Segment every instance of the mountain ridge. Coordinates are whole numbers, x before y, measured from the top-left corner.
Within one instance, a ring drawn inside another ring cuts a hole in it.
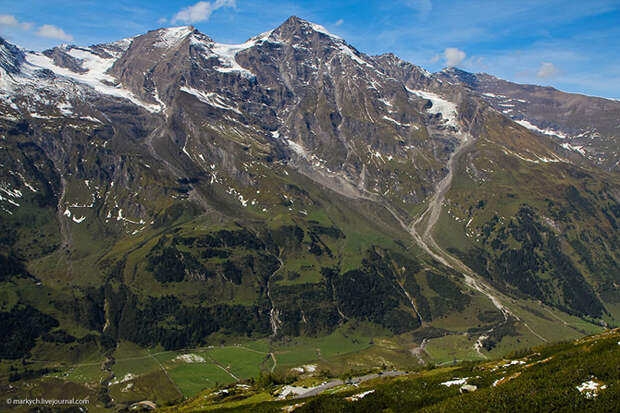
[[[567,93],[551,87],[535,85],[523,85],[501,79],[485,73],[474,74],[455,69],[448,69],[438,73],[444,78],[454,80],[465,85],[485,99],[492,107],[529,129],[536,132],[556,137],[559,146],[566,150],[578,153],[602,167],[614,170],[620,165],[620,159],[617,151],[616,138],[620,128],[615,121],[620,111],[620,103],[616,100],[575,93]]]

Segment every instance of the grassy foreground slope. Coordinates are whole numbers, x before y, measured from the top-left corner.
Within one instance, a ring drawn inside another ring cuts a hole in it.
[[[608,412],[616,411],[620,401],[620,330],[616,329],[574,341],[546,345],[513,354],[506,358],[492,361],[465,363],[449,367],[438,367],[394,377],[381,377],[361,383],[356,386],[345,383],[313,397],[302,399],[278,398],[284,387],[263,378],[251,386],[237,385],[215,390],[208,390],[182,404],[162,409],[167,412],[211,411],[218,412],[365,412],[453,412],[490,411],[499,412],[522,411],[585,411]],[[463,385],[475,386],[467,392]]]

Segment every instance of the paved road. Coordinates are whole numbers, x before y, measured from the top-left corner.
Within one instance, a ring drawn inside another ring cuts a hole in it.
[[[313,396],[320,394],[326,390],[335,387],[345,384],[357,384],[380,377],[392,377],[399,376],[407,374],[407,373],[403,371],[392,370],[379,373],[375,373],[353,378],[349,380],[345,381],[338,379],[331,380],[318,386],[310,388],[305,392],[297,395],[292,398],[297,399],[305,398]]]

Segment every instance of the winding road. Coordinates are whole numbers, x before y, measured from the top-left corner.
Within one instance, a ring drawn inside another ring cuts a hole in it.
[[[336,379],[325,382],[317,386],[309,388],[305,391],[294,396],[293,399],[298,399],[310,397],[323,393],[326,390],[345,384],[356,385],[363,382],[381,377],[394,377],[408,374],[403,371],[393,370],[378,373],[374,373],[363,376],[357,377],[344,381],[340,379]]]

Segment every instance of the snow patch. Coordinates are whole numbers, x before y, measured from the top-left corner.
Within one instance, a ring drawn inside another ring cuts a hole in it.
[[[73,115],[73,110],[72,112],[73,106],[68,102],[61,102],[63,103],[59,103],[57,106],[60,112],[65,116],[69,116]]]
[[[526,364],[525,361],[519,360],[513,360],[501,366],[502,367],[509,367],[515,365],[522,365]]]
[[[137,376],[131,373],[127,373],[122,379],[118,379],[110,382],[109,384],[112,385],[127,382],[136,378]]]
[[[544,156],[540,156],[536,154],[532,154],[539,159],[530,159],[523,156],[506,148],[502,148],[502,152],[507,155],[511,155],[516,157],[524,161],[537,164],[541,162],[545,163],[549,163],[552,162],[552,163],[564,161],[562,159],[555,157],[557,158],[548,158]]]
[[[17,189],[11,189],[8,185],[4,184],[3,183],[1,187],[0,185],[0,191],[4,193],[8,196],[14,198],[21,198],[23,195],[21,191]],[[10,198],[8,201],[11,202]]]
[[[138,225],[142,225],[145,223],[143,219],[142,219],[138,222],[131,220],[125,217],[123,217],[122,211],[123,211],[122,207],[121,209],[119,209],[116,219],[118,221],[122,221],[120,220],[127,222]]]
[[[466,378],[455,379],[448,381],[440,383],[440,385],[443,385],[448,387],[456,385],[462,385],[466,383],[469,378],[470,377],[466,377]]]
[[[80,119],[83,120],[87,120],[96,123],[100,123],[100,124],[104,123],[102,122],[98,119],[91,116],[81,116]]]
[[[28,182],[24,181],[24,185],[33,192],[37,192],[37,189],[35,188],[30,184]]]
[[[39,52],[30,52],[26,54],[26,61],[30,66],[30,73],[34,69],[48,69],[58,75],[78,82],[87,85],[99,93],[109,95],[126,99],[137,105],[142,107],[151,112],[160,112],[163,108],[159,105],[154,105],[143,102],[129,90],[125,89],[118,83],[114,77],[106,73],[112,66],[117,58],[104,58],[87,49],[76,48],[72,48],[65,52],[80,61],[82,68],[87,71],[83,73],[76,73],[66,68],[60,67],[55,65],[52,59]],[[21,78],[22,82],[26,82],[31,79]],[[37,79],[32,79],[32,82],[37,83],[41,81]],[[28,75],[27,70],[24,74]]]
[[[232,111],[241,115],[242,113],[238,109],[227,104],[226,103],[223,97],[213,92],[205,92],[186,86],[182,86],[180,90],[196,97],[202,102],[214,107],[224,110]]]
[[[331,33],[323,26],[318,24],[312,23],[309,22],[309,24],[314,31],[324,34],[335,39],[340,39],[342,38],[338,36]]]
[[[178,27],[170,28],[165,29],[160,32],[160,40],[154,44],[155,47],[164,48],[169,48],[178,46],[178,44],[184,40],[187,36],[193,32],[194,28],[191,26],[182,26]]]
[[[551,136],[556,136],[562,139],[566,139],[567,137],[568,136],[563,133],[549,128],[547,129],[542,129],[534,125],[528,121],[526,120],[516,120],[515,122],[526,128],[539,133]]]
[[[241,66],[236,60],[236,55],[242,51],[255,46],[260,43],[266,40],[270,33],[269,31],[267,33],[249,40],[242,44],[229,44],[213,43],[211,50],[218,58],[222,65],[222,66],[213,67],[215,70],[224,73],[237,72],[241,74],[243,77],[253,78],[257,77],[250,71]]]
[[[608,386],[594,380],[590,380],[585,382],[575,387],[581,393],[588,399],[592,399],[598,396],[598,392],[607,388]]]
[[[420,128],[416,125],[409,123],[404,124],[400,122],[399,122],[392,118],[388,116],[383,116],[383,119],[387,120],[394,123],[399,126],[404,127],[411,127],[417,130]]]
[[[586,156],[587,153],[586,152],[583,146],[575,146],[568,143],[562,143],[561,146],[566,149],[569,150],[580,153],[582,156]]]
[[[249,200],[244,199],[243,195],[240,194],[238,197],[238,198],[240,202],[243,207],[247,207],[248,201]]]
[[[381,99],[377,99],[385,105],[389,107],[390,108],[394,107],[393,106],[393,105],[389,100],[382,98]]]
[[[431,101],[433,105],[427,111],[432,114],[441,114],[447,125],[458,128],[457,116],[458,116],[456,104],[445,99],[435,93],[418,90],[413,90],[406,88],[407,92]]]
[[[345,56],[347,56],[357,63],[363,65],[371,67],[373,67],[372,65],[365,61],[355,54],[351,47],[343,41],[342,41],[339,46],[339,50],[344,53]]]
[[[370,394],[374,393],[375,392],[374,388],[373,390],[369,390],[361,393],[356,394],[346,398],[346,400],[353,401],[357,401],[365,397]]]

